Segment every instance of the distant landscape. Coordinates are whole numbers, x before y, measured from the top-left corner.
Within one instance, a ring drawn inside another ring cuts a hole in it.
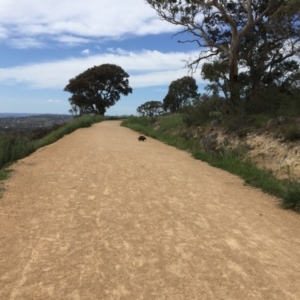
[[[0,113],[0,132],[9,132],[13,131],[22,132],[29,132],[35,130],[39,128],[50,128],[56,124],[62,124],[67,122],[73,119],[74,115],[50,114],[40,114],[18,113]]]
[[[0,118],[9,117],[24,117],[33,116],[40,115],[42,114],[34,113],[0,113]]]

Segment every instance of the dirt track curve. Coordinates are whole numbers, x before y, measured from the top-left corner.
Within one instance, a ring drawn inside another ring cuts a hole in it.
[[[144,142],[137,142],[138,133],[119,126],[120,121],[107,121],[77,131],[23,159],[14,164],[12,177],[5,182],[6,190],[0,202],[0,300],[47,299],[72,299],[76,300],[99,299],[173,299],[198,299],[202,300],[253,299],[300,299],[300,215],[277,207],[276,199],[245,185],[241,179],[192,158],[189,154],[149,138]]]

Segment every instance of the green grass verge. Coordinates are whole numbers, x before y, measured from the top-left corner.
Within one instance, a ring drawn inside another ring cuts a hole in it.
[[[190,139],[185,139],[180,136],[178,129],[182,128],[184,124],[180,121],[181,115],[176,115],[174,116],[160,117],[158,123],[159,125],[155,130],[153,126],[153,120],[139,117],[129,117],[127,120],[123,121],[121,125],[127,127],[168,144],[178,148],[179,149],[189,151],[195,159],[199,159],[208,163],[212,166],[225,170],[244,179],[246,184],[256,187],[269,194],[279,197],[283,208],[292,209],[300,213],[300,182],[281,180],[277,178],[268,171],[263,169],[259,169],[250,159],[244,159],[240,153],[224,151],[216,155],[202,150],[197,141]]]
[[[12,170],[5,170],[7,169],[3,170],[4,169],[0,170],[0,181],[4,180],[8,178],[11,171]]]
[[[93,123],[100,122],[104,120],[102,116],[96,116],[98,115],[94,116],[84,116],[76,118],[67,123],[66,125],[52,132],[46,136],[39,140],[34,143],[33,143],[35,150],[47,145],[53,143],[64,136],[64,135],[69,134],[80,128],[90,127]]]
[[[4,191],[3,185],[1,181],[5,180],[6,179],[7,179],[12,171],[13,170],[6,170],[0,169],[0,196],[1,198]]]

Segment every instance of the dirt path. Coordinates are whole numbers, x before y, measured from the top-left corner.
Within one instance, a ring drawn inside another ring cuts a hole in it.
[[[6,191],[0,202],[0,300],[27,299],[134,299],[213,299],[265,299],[300,299],[300,214],[278,208],[275,199],[243,184],[241,179],[192,158],[186,153],[149,138],[144,142],[137,142],[138,134],[126,128],[120,127],[118,121],[107,121],[85,129],[81,129],[13,165],[15,171],[10,179],[6,181]]]

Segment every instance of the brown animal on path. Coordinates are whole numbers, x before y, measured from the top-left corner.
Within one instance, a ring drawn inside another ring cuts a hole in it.
[[[138,139],[140,141],[145,141],[146,139],[146,137],[144,136],[139,136]]]

